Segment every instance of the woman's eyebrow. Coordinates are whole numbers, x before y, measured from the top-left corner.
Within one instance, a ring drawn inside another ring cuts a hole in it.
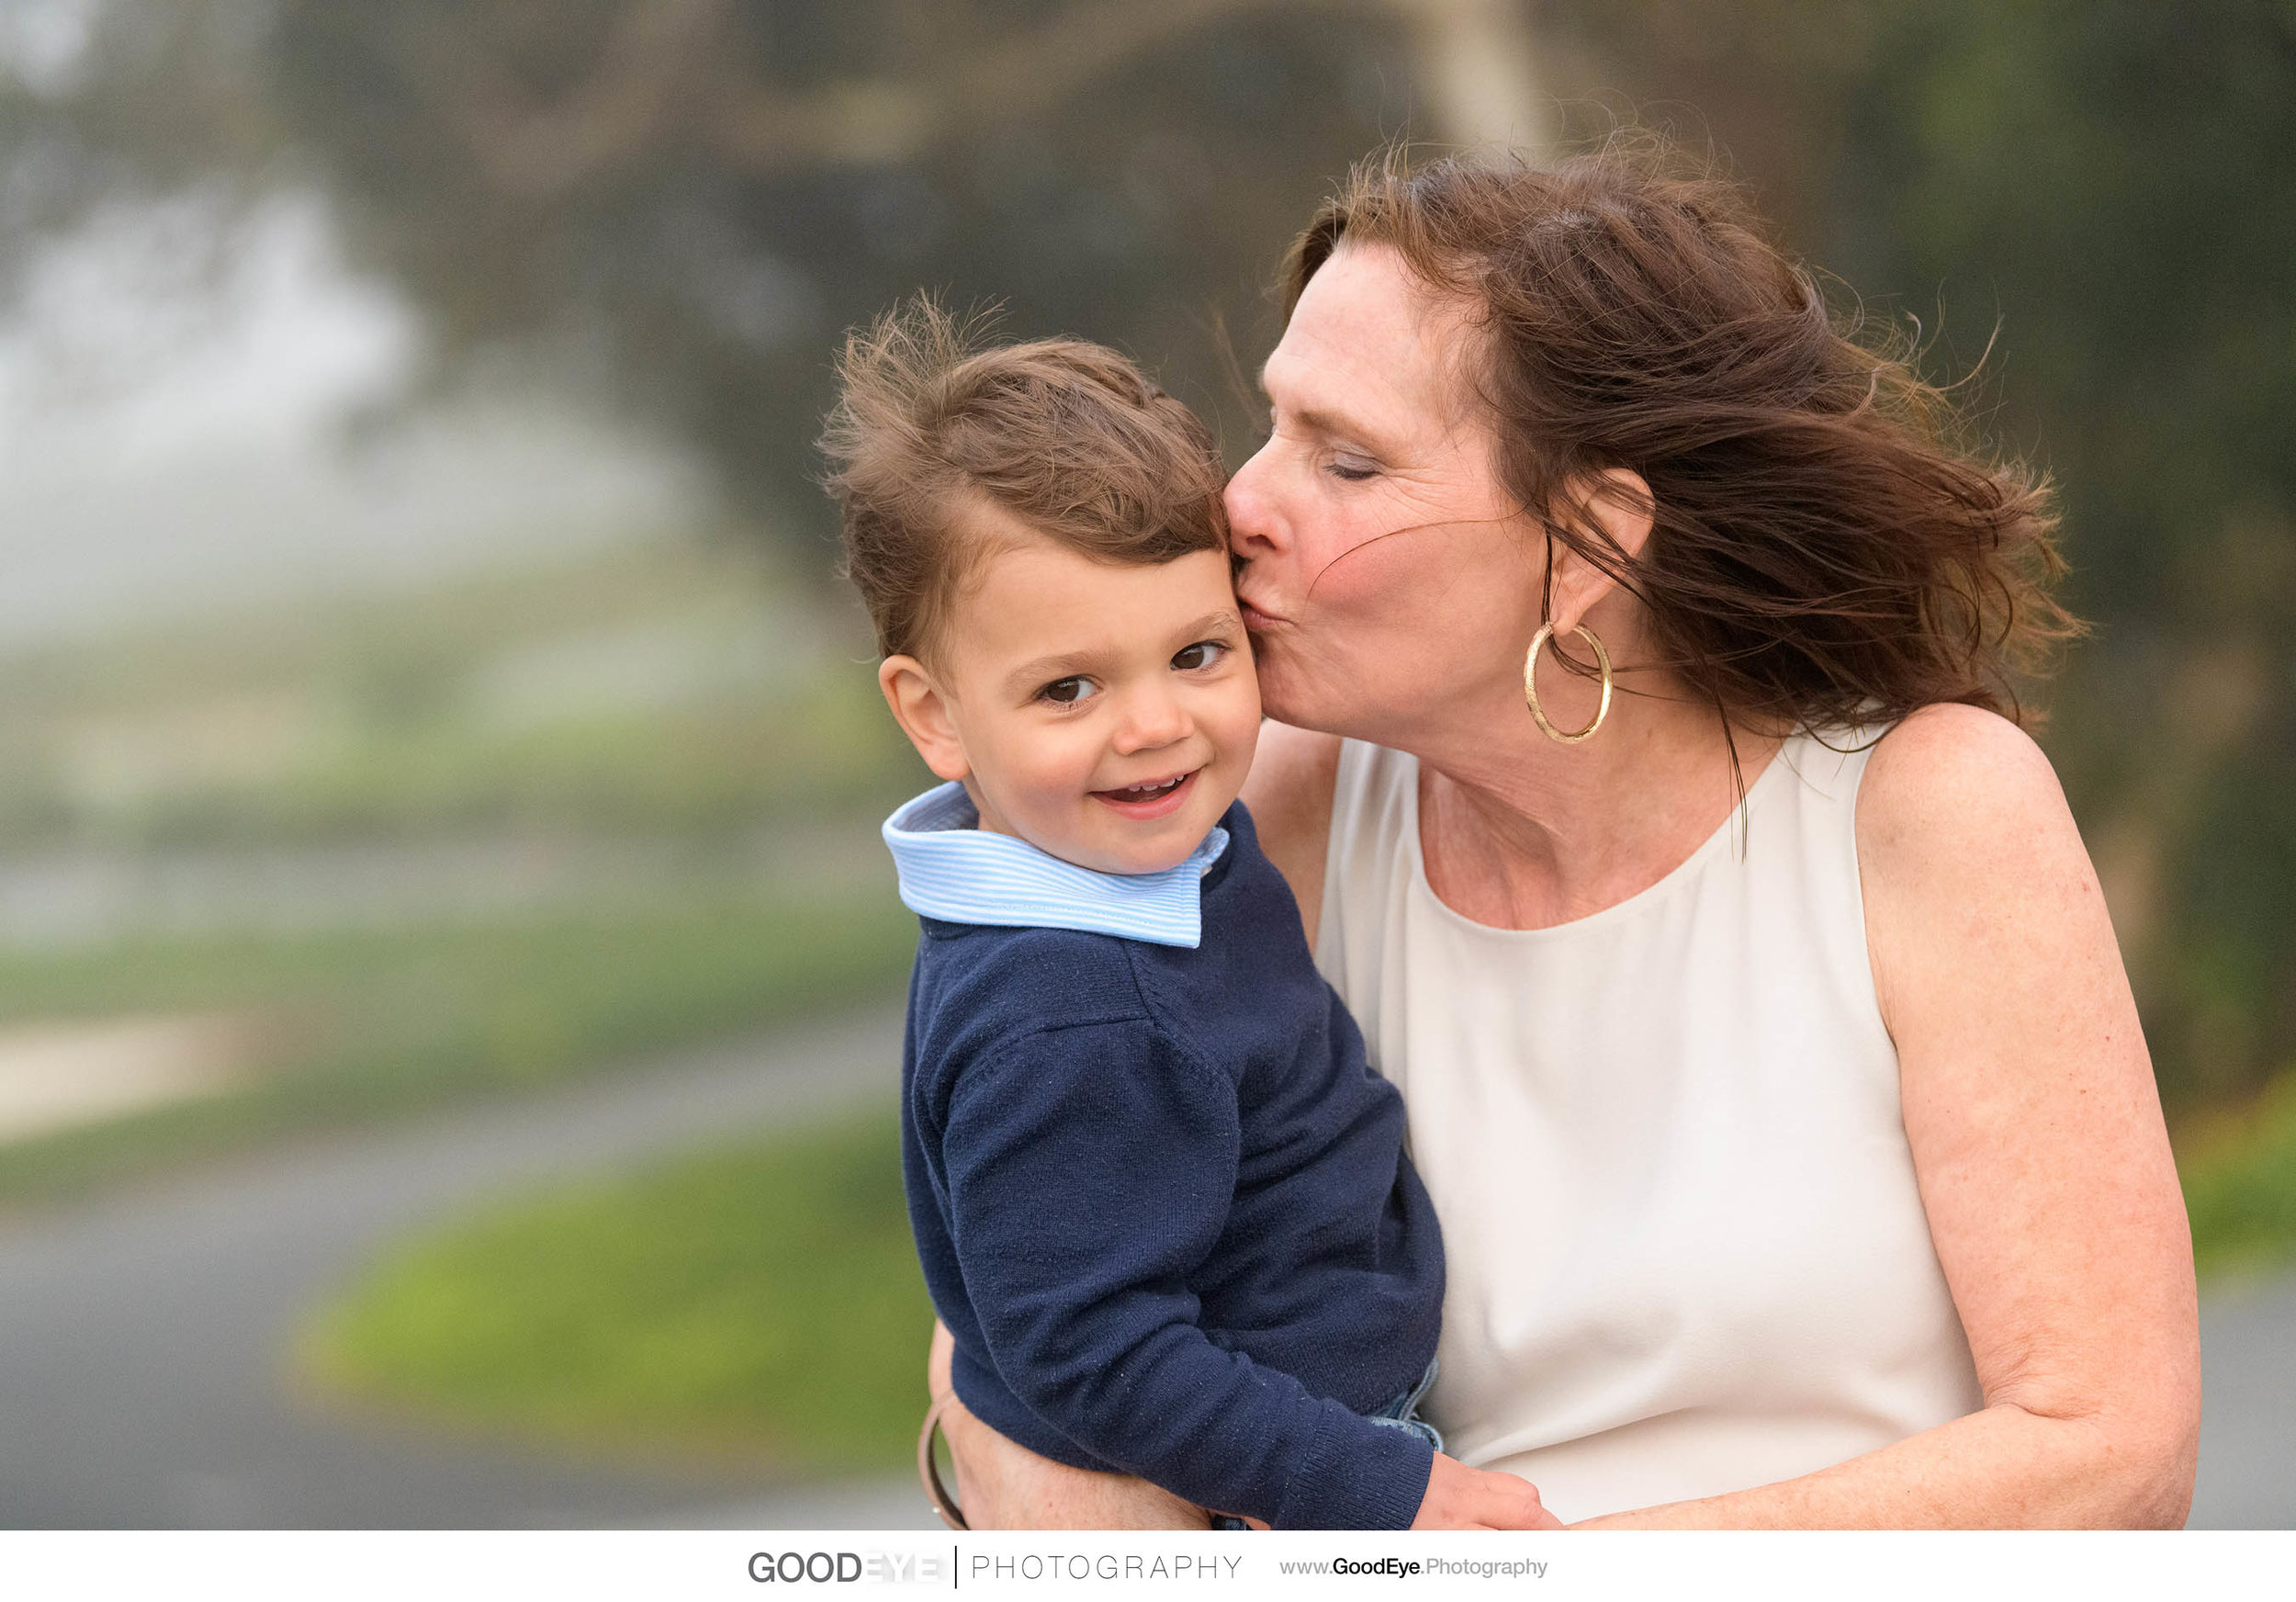
[[[1334,412],[1317,408],[1303,408],[1290,413],[1297,423],[1313,433],[1368,443],[1371,435],[1361,423]]]
[[[1370,446],[1378,437],[1377,433],[1360,421],[1320,404],[1286,407],[1287,415],[1297,425],[1310,432],[1327,436],[1339,437]],[[1265,364],[1259,375],[1259,390],[1274,404],[1274,399],[1266,385]]]

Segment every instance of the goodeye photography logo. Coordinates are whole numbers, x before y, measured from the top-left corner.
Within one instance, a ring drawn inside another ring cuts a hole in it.
[[[874,1551],[864,1551],[816,1550],[812,1551],[760,1551],[751,1553],[747,1566],[750,1579],[761,1584],[946,1584],[951,1578],[952,1560],[936,1552]]]

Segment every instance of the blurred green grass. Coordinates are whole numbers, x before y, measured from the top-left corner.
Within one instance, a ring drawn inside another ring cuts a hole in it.
[[[358,1404],[599,1450],[758,1457],[801,1472],[897,1469],[914,1449],[925,1330],[930,1321],[903,1213],[894,1121],[881,1118],[675,1160],[634,1181],[552,1192],[448,1224],[405,1244],[327,1309],[316,1324],[305,1357],[326,1387]],[[2189,1141],[2179,1159],[2203,1279],[2275,1268],[2296,1258],[2296,1071],[2253,1109]]]
[[[454,1100],[530,1090],[584,1073],[642,1064],[649,1052],[896,992],[915,941],[915,919],[890,896],[775,897],[459,927],[136,941],[60,953],[0,952],[0,1016],[108,1016],[245,1008],[276,1032],[276,1061],[236,1089],[0,1146],[0,1199],[51,1198],[126,1176],[241,1148],[300,1130],[388,1117]]]
[[[2296,1068],[2285,1069],[2251,1106],[2218,1115],[2179,1141],[2178,1164],[2193,1232],[2196,1264],[2204,1279],[2273,1269],[2296,1259]]]
[[[932,1314],[913,1252],[902,1192],[895,1123],[882,1113],[793,1136],[774,1136],[681,1159],[632,1179],[556,1190],[484,1213],[404,1244],[314,1318],[298,1350],[304,1376],[341,1403],[588,1449],[756,1461],[795,1474],[895,1470],[911,1455],[924,1399],[923,1361]]]
[[[0,660],[0,845],[129,848],[358,840],[504,831],[721,833],[874,804],[918,771],[881,706],[858,614],[847,598],[775,581],[737,554],[691,537],[466,581],[452,588],[143,628]]]
[[[848,600],[774,575],[752,547],[666,533],[622,547],[478,574],[419,592],[357,594],[139,626],[0,659],[0,864],[9,920],[0,949],[0,1029],[220,1017],[246,1036],[245,1070],[222,1092],[0,1145],[0,1200],[51,1197],[278,1137],[647,1063],[672,1047],[895,992],[916,937],[873,837],[876,820],[918,784],[919,770],[879,703],[858,612]],[[462,895],[464,863],[493,874]]]

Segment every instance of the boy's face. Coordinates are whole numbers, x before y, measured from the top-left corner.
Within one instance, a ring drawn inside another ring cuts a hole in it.
[[[1257,686],[1223,551],[1199,551],[1155,567],[1101,563],[1001,519],[993,536],[1000,542],[956,603],[935,667],[903,655],[886,659],[879,676],[889,704],[929,767],[942,778],[963,781],[985,829],[1018,836],[1057,857],[1103,873],[1141,874],[1176,866],[1194,850],[1236,796],[1255,750],[1260,717]]]

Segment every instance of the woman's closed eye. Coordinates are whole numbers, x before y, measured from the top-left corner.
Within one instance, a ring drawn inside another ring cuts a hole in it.
[[[1349,482],[1362,481],[1376,477],[1379,470],[1378,465],[1369,458],[1343,454],[1335,457],[1324,466],[1324,471],[1332,476]]]
[[[1183,671],[1199,671],[1216,665],[1233,649],[1223,641],[1205,640],[1190,644],[1175,654],[1171,660],[1174,669]]]
[[[1069,707],[1078,705],[1098,693],[1098,688],[1090,679],[1081,676],[1072,676],[1050,682],[1040,689],[1036,698],[1060,707]]]

